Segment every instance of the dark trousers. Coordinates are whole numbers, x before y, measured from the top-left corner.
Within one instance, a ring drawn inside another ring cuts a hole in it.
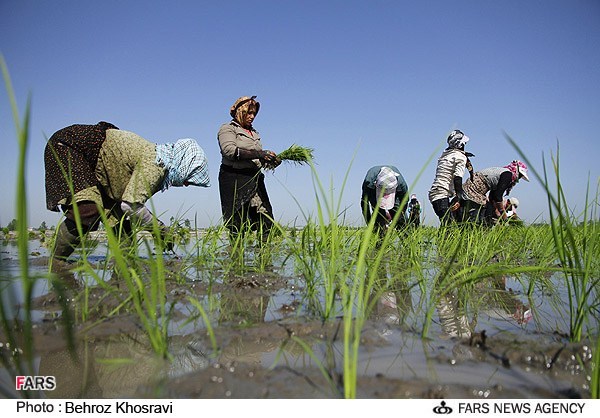
[[[439,199],[432,202],[431,203],[435,213],[438,217],[442,225],[446,225],[454,220],[454,216],[450,210],[450,202],[448,198],[442,198],[444,199]]]
[[[219,173],[219,187],[224,225],[229,229],[232,239],[247,230],[257,230],[263,242],[268,236],[273,224],[273,212],[264,181],[264,175],[259,170],[243,169],[236,169],[222,164]],[[251,205],[252,198],[256,195],[260,198],[262,206],[258,208]]]

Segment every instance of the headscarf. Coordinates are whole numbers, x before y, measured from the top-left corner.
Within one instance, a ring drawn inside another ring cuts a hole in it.
[[[392,209],[395,204],[395,195],[398,184],[397,176],[400,174],[395,172],[389,167],[382,167],[377,176],[375,184],[376,186],[376,191],[378,198],[381,198],[380,207],[386,210]]]
[[[512,175],[512,182],[517,183],[519,179],[519,174],[527,181],[529,181],[528,174],[528,168],[526,164],[518,160],[513,160],[510,164],[504,167],[511,171]]]
[[[208,166],[208,162],[203,149],[199,146],[195,140],[188,138],[178,140],[176,143],[158,144],[156,148],[157,154],[157,163],[163,164],[167,171],[167,175],[162,185],[162,191],[166,190],[169,186],[180,187],[186,182],[192,185],[203,187],[209,187],[210,183]]]
[[[450,148],[463,149],[465,144],[469,141],[470,138],[463,133],[462,131],[458,130],[453,130],[450,134],[447,139],[447,142]]]
[[[234,104],[230,107],[230,113],[231,117],[235,120],[241,125],[243,125],[245,117],[251,108],[255,109],[256,114],[258,114],[260,107],[260,103],[255,100],[256,96],[252,96],[250,97],[246,96],[242,96],[236,100]]]

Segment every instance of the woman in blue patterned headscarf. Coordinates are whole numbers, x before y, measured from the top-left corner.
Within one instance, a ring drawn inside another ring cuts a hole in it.
[[[131,232],[131,222],[151,231],[154,217],[145,205],[146,201],[159,191],[163,191],[170,187],[193,186],[210,187],[207,158],[201,147],[193,139],[183,139],[171,144],[155,144],[134,133],[118,129],[102,121],[102,125],[75,125],[61,130],[54,134],[47,143],[45,155],[47,203],[49,209],[58,211],[59,206],[65,214],[65,221],[58,227],[54,252],[54,258],[65,259],[72,253],[80,238],[77,228],[77,215],[84,233],[97,229],[101,219],[100,210],[107,216],[109,228],[122,222],[126,230]],[[161,234],[166,234],[166,227],[158,220]],[[71,192],[70,183],[75,186]],[[85,144],[95,145],[90,147]]]
[[[178,140],[176,143],[171,144],[157,145],[157,161],[162,164],[167,168],[167,174],[162,186],[162,191],[172,186],[177,187],[192,185],[206,187],[210,185],[207,161],[205,154],[201,147],[192,139],[187,138]]]

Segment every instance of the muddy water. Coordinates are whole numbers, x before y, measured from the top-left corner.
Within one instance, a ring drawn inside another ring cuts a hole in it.
[[[34,291],[36,374],[57,376],[57,389],[41,396],[61,398],[128,398],[151,397],[184,398],[332,398],[343,396],[343,328],[339,317],[322,322],[305,301],[302,281],[289,267],[281,267],[281,260],[274,260],[272,268],[261,273],[221,274],[218,280],[208,280],[205,272],[185,269],[186,280],[168,280],[168,304],[173,307],[169,324],[169,349],[171,358],[167,360],[157,358],[137,318],[132,313],[110,314],[122,300],[117,293],[108,294],[99,286],[92,286],[88,298],[92,307],[90,317],[76,324],[76,348],[73,356],[67,351],[57,296],[42,277]],[[589,398],[588,378],[592,353],[588,343],[570,344],[559,331],[564,329],[564,319],[542,295],[531,300],[524,298],[519,282],[506,278],[482,284],[477,309],[465,306],[460,294],[449,294],[437,303],[431,328],[426,339],[421,336],[425,307],[415,287],[388,291],[373,296],[373,310],[362,331],[359,351],[357,393],[361,398]],[[15,246],[5,245],[1,248],[0,281],[5,306],[18,304],[21,288],[11,279],[19,276]],[[43,277],[47,270],[47,252],[33,241],[30,245],[30,264],[33,274]],[[219,350],[214,351],[205,324],[188,301],[189,296],[200,301],[210,317]],[[182,260],[174,257],[166,263],[172,271],[182,273]],[[0,370],[0,384],[12,391],[12,379]],[[69,301],[77,313],[78,290],[72,290]],[[309,353],[296,338],[311,348]],[[95,257],[102,261],[102,248]]]

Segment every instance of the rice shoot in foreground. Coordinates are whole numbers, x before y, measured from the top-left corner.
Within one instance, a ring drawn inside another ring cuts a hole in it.
[[[314,149],[293,144],[287,149],[278,154],[277,156],[280,160],[285,161],[290,161],[297,164],[307,164],[308,162],[313,160],[313,155]]]

